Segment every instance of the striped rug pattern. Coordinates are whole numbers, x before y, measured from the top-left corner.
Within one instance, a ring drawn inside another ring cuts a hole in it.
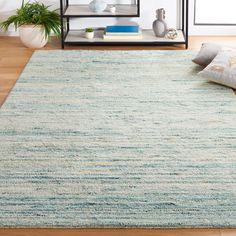
[[[21,76],[10,96],[0,110],[0,227],[171,227],[236,227],[236,98],[231,89],[207,82],[195,74],[200,70],[190,61],[195,53],[186,51],[38,51],[33,56]]]

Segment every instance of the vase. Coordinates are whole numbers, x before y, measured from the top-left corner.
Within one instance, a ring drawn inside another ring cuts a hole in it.
[[[94,1],[90,2],[89,7],[92,12],[99,13],[103,12],[106,8],[107,6],[106,2],[105,2],[102,0],[92,0]]]
[[[41,48],[45,46],[48,41],[48,40],[45,36],[45,29],[43,25],[23,25],[19,27],[19,33],[21,42],[27,47],[30,48]]]
[[[109,10],[112,14],[115,14],[116,10],[116,7],[115,6],[111,6]]]
[[[94,32],[85,32],[85,37],[88,39],[93,39],[94,37]]]
[[[157,19],[153,22],[153,30],[157,38],[158,37],[164,37],[167,31],[167,25],[165,21],[165,10],[163,8],[156,10],[157,15]]]

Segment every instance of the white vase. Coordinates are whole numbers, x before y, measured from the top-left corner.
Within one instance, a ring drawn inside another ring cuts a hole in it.
[[[94,1],[90,2],[89,7],[92,12],[99,13],[103,12],[106,8],[107,6],[106,2],[105,2],[102,0],[92,0]]]
[[[115,14],[116,10],[116,7],[115,6],[111,6],[110,9],[109,9],[112,14]]]
[[[31,48],[41,48],[45,46],[48,41],[49,40],[45,38],[45,30],[43,26],[41,25],[36,25],[38,26],[32,25],[24,25],[19,27],[19,32],[21,41],[26,47]]]
[[[85,32],[85,37],[88,39],[93,39],[94,37],[94,32]]]
[[[153,30],[157,38],[158,37],[164,37],[166,33],[167,29],[167,25],[165,21],[165,10],[163,8],[156,10],[157,16],[157,21],[156,19],[153,23]]]

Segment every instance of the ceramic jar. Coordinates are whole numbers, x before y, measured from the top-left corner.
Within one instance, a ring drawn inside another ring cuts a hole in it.
[[[85,32],[85,37],[88,39],[93,39],[94,37],[94,32]]]
[[[19,33],[21,41],[26,47],[31,48],[41,48],[45,46],[49,39],[45,38],[45,28],[41,25],[23,25],[19,27]]]
[[[153,22],[153,30],[156,36],[159,37],[164,37],[167,31],[167,25],[165,21],[165,10],[163,8],[156,10],[157,15],[157,19]]]
[[[94,1],[90,2],[89,7],[92,12],[99,13],[103,12],[106,8],[107,6],[106,2],[105,2],[102,0],[92,0]]]
[[[116,10],[116,7],[115,6],[111,6],[109,10],[112,14],[115,14]]]

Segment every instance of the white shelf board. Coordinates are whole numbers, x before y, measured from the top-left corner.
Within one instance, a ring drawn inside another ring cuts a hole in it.
[[[114,13],[112,13],[109,11],[110,5],[107,6],[106,10],[101,13],[96,13],[91,11],[89,7],[89,5],[69,5],[67,9],[64,14],[64,15],[69,16],[105,16],[128,15],[134,15],[134,16],[138,14],[138,10],[137,5],[131,4],[117,4],[116,7],[116,12]],[[113,4],[112,6],[114,6]]]
[[[85,34],[84,30],[70,30],[65,40],[66,43],[77,43],[75,42],[82,43],[93,43],[100,42],[98,43],[105,42],[103,43],[110,42],[128,42],[147,43],[157,42],[176,43],[184,43],[185,41],[183,33],[181,30],[178,30],[178,36],[177,38],[173,40],[169,39],[161,38],[156,37],[152,30],[148,30],[144,29],[146,30],[142,30],[142,35],[143,35],[142,39],[128,40],[104,40],[103,38],[104,30],[96,30],[94,39],[88,40],[90,39],[85,38]]]

